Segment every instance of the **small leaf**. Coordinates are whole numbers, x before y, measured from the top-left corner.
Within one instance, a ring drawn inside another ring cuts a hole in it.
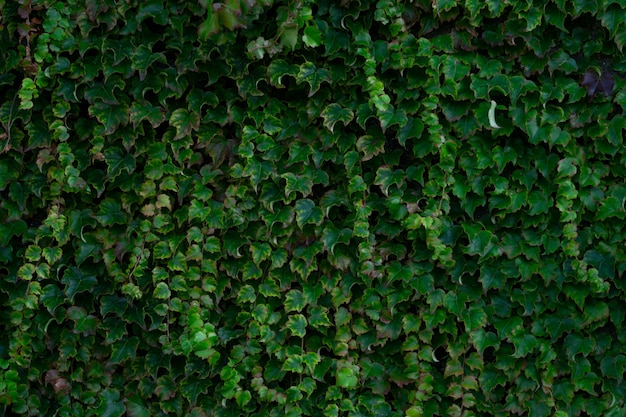
[[[495,112],[497,104],[494,100],[491,100],[490,109],[489,107],[488,116],[490,126],[494,129],[499,129],[500,127],[497,123],[495,119]]]

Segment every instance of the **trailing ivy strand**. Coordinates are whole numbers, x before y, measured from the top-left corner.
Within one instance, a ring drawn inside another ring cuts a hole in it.
[[[625,415],[626,272],[626,171],[624,163],[626,6],[617,1],[332,0],[120,1],[0,0],[0,397],[0,414],[43,416],[375,416],[396,417],[513,415],[618,417]]]

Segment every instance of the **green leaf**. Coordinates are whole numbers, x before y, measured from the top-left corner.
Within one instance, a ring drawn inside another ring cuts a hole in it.
[[[73,303],[76,294],[84,292],[91,292],[98,282],[97,277],[90,275],[86,275],[78,268],[74,266],[66,269],[61,280],[66,286],[65,289],[65,293],[68,299]]]
[[[270,79],[271,84],[276,87],[284,87],[282,83],[282,78],[286,75],[292,76],[294,79],[298,76],[299,68],[296,64],[290,64],[286,61],[282,59],[274,59],[267,69],[267,72]]]
[[[371,159],[375,156],[385,152],[385,145],[386,141],[384,136],[379,136],[365,135],[360,137],[357,141],[356,146],[358,151],[363,154],[361,161],[365,162]]]
[[[285,191],[285,196],[288,200],[292,193],[300,192],[303,198],[311,194],[313,186],[313,181],[311,177],[307,175],[297,175],[291,172],[288,172],[281,175],[282,178],[286,180]]]
[[[604,199],[596,213],[595,220],[600,221],[612,217],[616,217],[623,220],[626,214],[622,200],[612,196],[609,196]]]
[[[88,314],[84,308],[76,306],[73,306],[67,309],[67,317],[75,323],[74,332],[78,333],[82,333],[84,335],[95,334],[99,321],[94,315]]]
[[[336,377],[336,384],[341,387],[347,389],[352,389],[356,388],[358,381],[358,367],[340,361],[337,368]]]
[[[127,220],[125,213],[121,212],[121,207],[119,202],[111,198],[105,198],[100,204],[100,209],[95,217],[103,226],[110,226],[114,224],[125,224]]]
[[[169,123],[176,128],[176,134],[175,139],[179,139],[190,136],[192,131],[197,131],[199,127],[200,117],[194,112],[190,112],[186,109],[180,108],[173,111],[169,119]]]
[[[254,242],[250,245],[250,249],[252,256],[253,261],[257,266],[263,261],[270,258],[272,251],[270,245],[266,242]]]
[[[158,299],[168,299],[171,297],[171,293],[170,289],[166,283],[164,282],[159,282],[156,286],[153,292],[153,297],[157,298]]]
[[[139,346],[140,342],[139,338],[135,336],[130,337],[126,337],[119,341],[113,344],[111,357],[109,359],[109,363],[114,364],[118,364],[122,363],[127,360],[131,360],[135,358],[138,346]]]
[[[19,220],[6,223],[0,223],[0,238],[1,246],[7,246],[12,238],[15,236],[20,236],[28,230],[28,225],[22,220]]]
[[[405,110],[389,108],[378,113],[380,120],[381,127],[384,132],[390,127],[397,124],[399,128],[403,128],[408,124],[408,118]]]
[[[127,411],[129,417],[151,417],[151,412],[146,406],[144,401],[139,394],[132,394],[125,396]]]
[[[352,236],[352,230],[348,228],[339,229],[332,223],[327,223],[324,228],[321,239],[324,244],[324,248],[332,254],[334,254],[334,249],[337,244],[349,244],[350,240]]]
[[[321,114],[324,120],[324,124],[333,134],[334,130],[334,127],[337,122],[342,122],[345,127],[354,119],[354,114],[352,110],[348,108],[344,108],[340,105],[336,103],[332,103],[323,110]]]
[[[592,339],[581,336],[577,333],[570,333],[564,340],[564,344],[568,357],[571,361],[575,361],[575,356],[579,354],[586,356],[590,354],[595,348],[595,344]]]
[[[310,87],[310,92],[308,97],[312,97],[319,89],[322,82],[331,82],[331,75],[329,71],[323,68],[319,69],[311,62],[306,62],[300,66],[296,79],[298,83],[306,82]]]
[[[126,411],[123,400],[120,399],[120,392],[111,388],[108,388],[98,393],[98,397],[100,398],[100,405],[94,409],[99,417],[120,417],[124,415]]]
[[[108,135],[114,133],[120,125],[126,125],[129,120],[129,107],[125,104],[109,104],[99,101],[89,107],[89,113],[97,119],[100,123],[104,125],[104,133]]]
[[[256,293],[254,287],[250,285],[245,285],[238,290],[237,301],[240,303],[254,303],[256,300]]]
[[[615,356],[606,356],[602,359],[600,364],[600,368],[604,377],[609,378],[615,379],[622,382],[626,368],[626,358],[623,354],[619,354]]]
[[[107,171],[107,175],[108,179],[115,179],[122,171],[126,171],[129,174],[135,171],[136,165],[134,156],[130,153],[124,151],[118,147],[104,149],[105,160],[108,166]]]
[[[115,95],[115,90],[117,89],[123,93],[125,85],[126,84],[118,74],[108,77],[104,83],[98,82],[93,83],[92,87],[85,89],[84,96],[88,103],[92,104],[99,102],[110,105],[114,105],[119,104],[119,101]]]
[[[4,159],[0,160],[0,191],[4,191],[9,184],[14,180],[18,179],[20,174],[20,170],[16,164],[5,157]]]
[[[315,24],[311,24],[305,28],[303,34],[302,39],[305,44],[310,47],[319,47],[322,43],[322,35],[320,30]]]
[[[306,298],[302,292],[302,291],[293,289],[286,293],[284,304],[286,312],[293,312],[291,311],[301,312],[306,305]]]
[[[286,325],[293,335],[297,337],[304,337],[306,334],[307,321],[304,315],[300,314],[296,314],[294,315],[290,315]]]
[[[307,224],[312,224],[319,225],[322,223],[324,216],[322,209],[316,206],[314,201],[310,199],[306,198],[297,201],[295,205],[296,219],[297,224],[301,228]]]
[[[403,184],[406,177],[406,173],[400,169],[393,170],[388,166],[382,166],[377,169],[376,173],[376,177],[374,181],[374,185],[379,185],[386,197],[389,193],[389,189],[392,185],[396,185],[399,188],[401,188]]]
[[[165,113],[162,107],[154,105],[148,102],[144,102],[134,101],[130,108],[130,115],[129,119],[135,129],[144,120],[148,121],[153,128],[155,128],[162,124],[165,119]]]

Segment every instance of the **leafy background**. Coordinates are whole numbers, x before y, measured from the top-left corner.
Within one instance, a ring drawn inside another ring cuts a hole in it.
[[[608,0],[505,1],[231,0],[216,4],[203,0],[93,1],[0,1],[0,194],[0,407],[6,415],[111,416],[431,416],[435,415],[624,416],[625,326],[625,156],[623,147],[626,10],[621,2]],[[598,76],[614,77],[615,90],[593,92]]]

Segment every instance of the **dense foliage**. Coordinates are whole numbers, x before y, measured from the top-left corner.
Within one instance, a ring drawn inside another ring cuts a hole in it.
[[[190,0],[0,0],[0,414],[75,416],[476,416],[492,415],[567,416],[622,416],[625,412],[625,298],[626,154],[624,150],[626,7],[613,0],[379,0],[226,0],[224,4]]]

